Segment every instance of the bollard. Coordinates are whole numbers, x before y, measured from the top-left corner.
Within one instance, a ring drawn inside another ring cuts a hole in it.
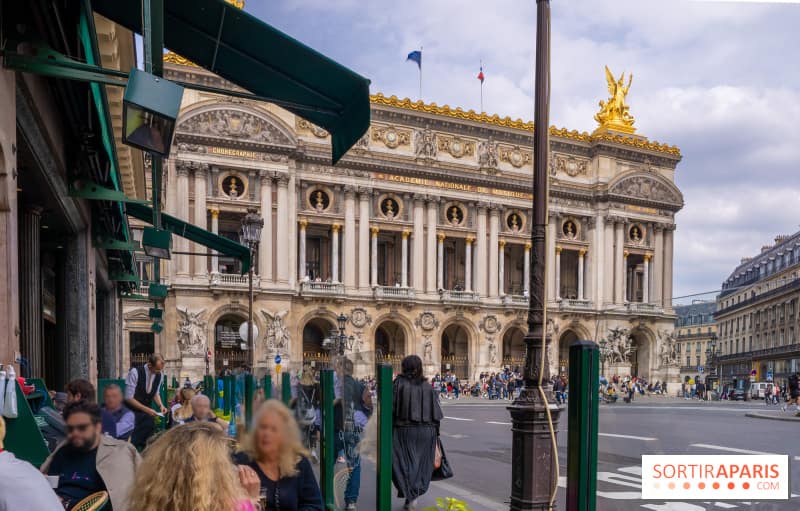
[[[268,374],[263,378],[262,388],[263,386],[264,400],[268,400],[272,398],[272,376]]]
[[[324,506],[326,510],[336,510],[333,480],[335,459],[334,418],[334,391],[333,370],[325,368],[321,372],[321,401],[322,427],[320,449],[320,480]]]
[[[224,393],[224,379],[221,377],[217,377],[216,380],[214,401],[216,404],[215,408],[220,410],[224,409],[224,401],[223,397]]]
[[[233,403],[233,382],[231,376],[225,376],[223,379],[223,414],[228,418],[231,414]]]
[[[246,374],[244,384],[244,394],[245,424],[245,429],[249,431],[253,413],[255,389],[255,377],[251,374]]]
[[[291,400],[291,376],[288,371],[281,374],[281,395],[283,403],[288,406]]]
[[[378,451],[376,482],[376,511],[390,511],[392,504],[392,427],[393,403],[393,384],[392,380],[393,368],[390,364],[379,364],[378,369],[378,401],[377,405],[378,421]]]
[[[211,403],[211,408],[214,410],[216,401],[215,396],[215,381],[214,377],[210,375],[205,375],[203,381],[203,394],[207,396]]]
[[[569,356],[568,440],[567,447],[567,501],[566,510],[571,511],[594,511],[596,506],[598,435],[598,424],[599,350],[598,345],[590,341],[578,341],[570,347]]]

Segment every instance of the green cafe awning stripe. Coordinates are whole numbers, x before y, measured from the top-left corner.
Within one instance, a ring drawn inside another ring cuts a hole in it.
[[[311,110],[286,107],[294,113],[331,132],[333,163],[337,162],[368,129],[370,117],[369,80],[361,76],[247,13],[221,0],[171,0],[164,3],[164,43],[166,47],[206,69],[255,94],[295,103],[320,110]],[[91,0],[95,11],[137,33],[141,33],[142,1]]]
[[[162,213],[161,218],[162,228],[170,231],[175,234],[216,251],[220,254],[237,258],[242,262],[242,274],[247,273],[251,263],[250,250],[246,247],[227,238],[218,235],[166,214]],[[135,203],[126,203],[126,209],[128,215],[148,223],[152,223],[153,211],[151,207]]]

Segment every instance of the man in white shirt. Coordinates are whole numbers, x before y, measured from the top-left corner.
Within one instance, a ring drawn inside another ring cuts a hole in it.
[[[146,445],[147,441],[155,431],[155,423],[154,418],[160,414],[150,406],[154,402],[158,406],[161,414],[165,414],[168,410],[163,404],[159,392],[163,379],[162,371],[164,366],[164,358],[158,354],[151,354],[146,365],[132,368],[127,376],[125,394],[127,406],[134,412],[135,420],[134,429],[131,438],[131,443],[141,451]]]
[[[0,511],[6,511],[30,509],[45,511],[63,511],[63,507],[44,475],[27,462],[16,458],[13,453],[4,450],[5,426],[4,420],[0,415]]]

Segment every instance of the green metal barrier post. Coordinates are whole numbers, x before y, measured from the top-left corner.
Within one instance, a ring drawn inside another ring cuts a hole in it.
[[[335,459],[334,420],[334,412],[333,408],[334,396],[334,382],[332,369],[322,369],[321,374],[321,395],[322,429],[320,451],[321,456],[320,467],[320,474],[321,488],[325,509],[332,511],[336,510],[333,480]]]
[[[392,423],[393,407],[393,384],[392,380],[393,368],[390,364],[381,364],[378,368],[378,402],[377,406],[378,420],[378,453],[376,483],[376,511],[391,511],[392,501],[392,457],[393,453],[392,444],[393,427]]]
[[[211,408],[212,410],[216,408],[216,395],[215,378],[210,375],[206,375],[203,379],[203,394],[207,396],[211,402]]]
[[[291,376],[288,372],[284,372],[281,376],[281,394],[283,403],[288,406],[291,399]]]
[[[578,341],[570,347],[569,358],[568,440],[567,449],[567,509],[571,511],[595,511],[596,505],[598,435],[599,346],[592,341]]]
[[[245,428],[249,430],[253,414],[255,387],[255,377],[251,374],[247,374],[245,377],[244,399],[245,401],[244,405],[245,409]]]
[[[233,378],[230,376],[225,376],[223,380],[223,412],[226,417],[229,417],[231,414],[233,403],[233,395],[234,391]]]
[[[272,398],[272,376],[268,374],[264,377],[262,386],[265,400],[268,400]]]

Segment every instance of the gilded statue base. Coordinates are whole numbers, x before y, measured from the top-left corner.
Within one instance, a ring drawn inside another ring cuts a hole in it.
[[[612,124],[601,125],[592,132],[592,136],[606,134],[620,135],[633,135],[637,129],[632,126],[616,123]],[[634,138],[638,138],[646,140],[646,137],[636,135]]]

